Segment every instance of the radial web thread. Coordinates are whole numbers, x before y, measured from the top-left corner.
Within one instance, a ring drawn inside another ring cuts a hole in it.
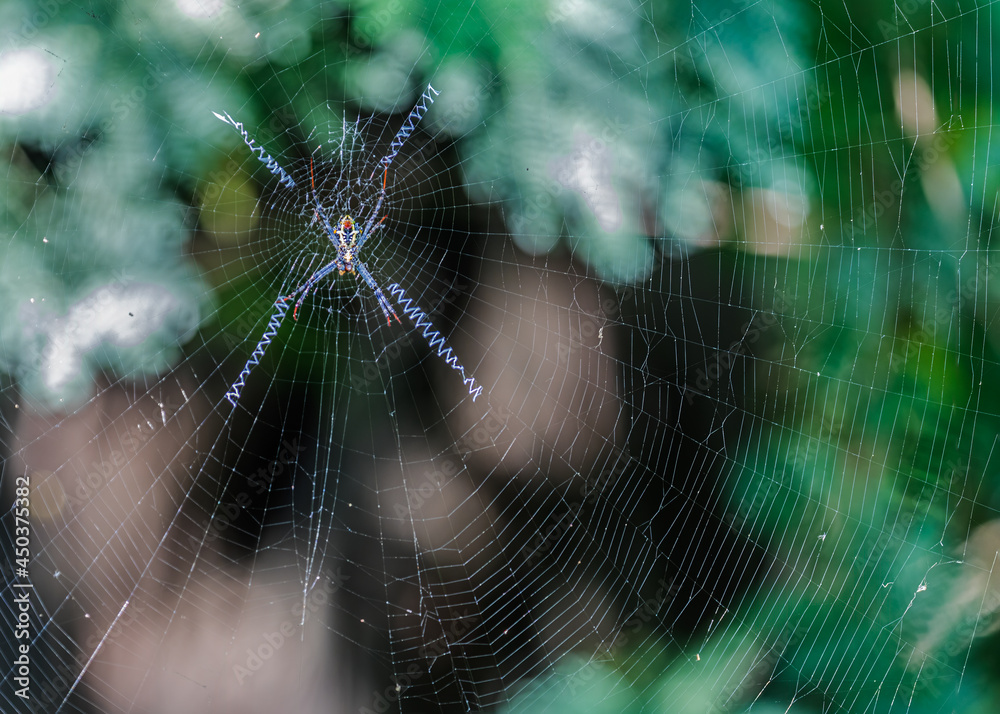
[[[482,392],[482,386],[477,384],[474,377],[466,375],[464,367],[458,362],[458,358],[441,333],[436,330],[425,312],[415,305],[413,301],[405,295],[404,291],[399,285],[394,283],[388,286],[389,292],[394,296],[402,311],[413,323],[427,341],[429,345],[451,368],[459,373],[474,402]]]

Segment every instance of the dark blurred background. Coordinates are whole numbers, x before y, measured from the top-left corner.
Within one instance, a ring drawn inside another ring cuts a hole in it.
[[[229,3],[217,0],[124,3],[3,0],[0,16],[0,448],[2,452],[3,712],[407,711],[994,711],[997,701],[1000,530],[994,478],[998,416],[993,239],[1000,181],[993,89],[998,18],[991,3],[552,0]],[[364,251],[381,287],[398,282],[427,313],[485,392],[477,401],[409,323],[389,329],[363,282],[339,276],[310,296],[297,320],[286,320],[234,409],[223,398],[263,331],[274,301],[334,255],[312,217],[311,184],[334,215],[358,211],[391,141],[429,82],[440,92],[387,174],[386,224]],[[214,112],[229,112],[298,182],[288,191]],[[30,481],[30,568],[18,573],[18,490]],[[17,644],[31,643],[31,701],[17,696]],[[19,640],[17,594],[33,584],[27,640]]]

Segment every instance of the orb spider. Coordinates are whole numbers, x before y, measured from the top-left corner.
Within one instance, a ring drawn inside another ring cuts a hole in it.
[[[276,335],[288,308],[289,301],[298,296],[293,308],[293,318],[297,320],[297,313],[307,296],[321,280],[336,270],[341,275],[348,273],[359,275],[371,288],[390,327],[392,317],[402,324],[385,295],[359,256],[364,245],[386,220],[387,216],[377,219],[385,199],[388,168],[439,91],[429,85],[390,144],[389,152],[379,161],[383,168],[382,186],[371,214],[360,231],[356,219],[349,214],[341,215],[334,225],[320,202],[316,191],[312,160],[310,164],[311,195],[314,206],[312,223],[321,222],[327,237],[336,249],[336,257],[317,271],[304,283],[291,292],[276,299],[271,317],[263,334],[237,378],[226,393],[225,398],[235,407],[252,368],[259,363],[267,347]],[[459,373],[474,402],[482,392],[482,386],[477,384],[473,376],[468,375],[444,337],[433,326],[426,312],[420,309],[398,284],[392,283],[389,288],[404,313],[421,333],[429,345],[449,367]],[[294,179],[250,137],[242,123],[236,121],[227,113],[213,113],[218,119],[233,126],[242,136],[244,142],[279,180],[281,184],[290,189],[297,187]],[[368,178],[371,182],[377,171],[377,167]]]
[[[347,273],[360,275],[372,290],[389,326],[393,317],[402,324],[385,295],[360,257],[359,252],[370,237],[385,222],[387,215],[375,223],[386,196],[386,184],[388,168],[436,96],[440,93],[429,84],[391,143],[389,153],[379,161],[384,168],[381,191],[375,206],[363,229],[359,232],[354,218],[349,214],[344,214],[338,219],[335,227],[320,202],[316,191],[312,160],[310,159],[311,196],[315,205],[313,222],[320,220],[337,252],[334,260],[320,268],[303,284],[278,300],[285,302],[299,294],[293,310],[293,319],[297,320],[298,311],[309,293],[314,289],[318,282],[336,270],[341,275]],[[296,184],[290,175],[260,146],[249,135],[242,123],[236,121],[227,113],[212,112],[218,119],[231,125],[239,131],[245,143],[280,181],[286,188],[295,188]],[[374,177],[377,167],[369,177],[369,181]]]
[[[288,295],[287,300],[301,292],[293,311],[293,319],[297,320],[298,309],[318,282],[335,270],[341,275],[348,273],[360,275],[372,290],[390,326],[392,317],[402,323],[368,269],[358,255],[364,244],[384,222],[387,216],[375,223],[384,200],[388,167],[384,169],[381,192],[369,219],[359,234],[355,219],[348,214],[341,216],[334,228],[319,200],[315,187],[312,159],[310,159],[311,192],[315,205],[313,222],[321,220],[329,239],[335,246],[337,254],[334,260],[322,267],[310,277],[308,281]]]

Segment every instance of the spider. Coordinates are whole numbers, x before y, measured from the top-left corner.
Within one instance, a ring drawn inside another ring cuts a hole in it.
[[[328,238],[336,249],[336,257],[317,271],[304,283],[291,292],[276,299],[267,327],[237,378],[226,393],[225,398],[235,407],[253,367],[259,364],[267,347],[276,335],[287,310],[289,301],[298,296],[293,308],[293,318],[297,320],[298,309],[318,282],[336,270],[341,276],[347,273],[359,275],[371,288],[390,327],[392,317],[402,324],[385,295],[358,255],[364,245],[386,220],[387,216],[378,219],[385,198],[388,168],[439,92],[429,85],[390,144],[389,152],[378,162],[384,167],[381,189],[373,210],[361,229],[357,228],[359,221],[349,214],[341,215],[334,224],[320,202],[316,191],[313,164],[310,160],[311,197],[314,204],[313,223],[321,222]],[[474,377],[468,375],[444,337],[436,330],[425,312],[418,307],[398,284],[392,283],[389,288],[404,313],[445,363],[460,374],[474,402],[482,392]],[[244,142],[288,190],[297,187],[294,179],[261,147],[249,135],[242,123],[236,121],[227,113],[213,113],[217,118],[239,130]],[[377,171],[377,167],[368,178],[371,182]]]
[[[349,214],[342,215],[334,224],[320,202],[316,191],[312,160],[310,160],[311,196],[315,205],[313,222],[321,221],[328,237],[338,252],[335,259],[318,270],[304,283],[279,300],[283,303],[298,295],[293,312],[293,319],[297,320],[298,311],[304,301],[320,280],[331,274],[335,269],[341,275],[348,273],[360,275],[372,290],[390,326],[392,317],[402,324],[385,295],[359,256],[359,252],[370,237],[386,221],[387,215],[376,221],[386,196],[386,184],[388,168],[438,93],[431,85],[426,90],[392,141],[389,153],[379,161],[384,168],[381,191],[370,217],[359,232],[357,220]],[[245,143],[280,181],[288,189],[296,188],[296,182],[249,134],[241,122],[237,122],[227,113],[212,112],[218,119],[231,125],[239,131]],[[368,179],[374,178],[377,168]]]
[[[293,319],[297,320],[298,309],[318,282],[335,270],[341,275],[348,273],[360,275],[372,290],[390,326],[392,317],[402,323],[368,269],[357,255],[370,236],[386,221],[387,215],[375,222],[385,198],[386,179],[388,168],[384,170],[382,188],[371,216],[360,233],[354,218],[348,214],[341,216],[334,228],[316,193],[312,162],[310,159],[311,193],[315,204],[314,221],[320,220],[337,252],[336,258],[318,270],[302,285],[285,297],[289,299],[301,292],[293,310]]]

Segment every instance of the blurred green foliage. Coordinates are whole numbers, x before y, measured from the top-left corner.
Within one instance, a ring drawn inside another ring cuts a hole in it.
[[[406,111],[429,79],[442,92],[424,129],[455,141],[466,186],[475,201],[499,205],[515,244],[534,254],[569,246],[597,277],[613,282],[654,285],[661,263],[705,249],[752,254],[742,275],[754,309],[779,317],[781,339],[771,330],[755,348],[758,385],[727,408],[749,411],[718,508],[735,533],[764,549],[775,566],[733,610],[696,660],[630,649],[654,675],[630,682],[627,667],[571,661],[515,698],[510,711],[529,711],[542,700],[567,711],[698,710],[719,699],[734,707],[761,694],[811,711],[859,700],[867,711],[971,709],[976,702],[996,701],[996,653],[951,620],[929,652],[914,647],[955,599],[931,574],[964,557],[970,533],[994,517],[997,417],[996,269],[991,246],[1000,176],[992,85],[999,20],[986,3],[862,3],[510,1],[426,3],[405,0],[221,4],[205,17],[180,12],[176,3],[6,2],[0,5],[0,27],[9,28],[0,59],[18,53],[39,74],[24,91],[37,108],[0,115],[3,261],[0,265],[0,365],[43,404],[68,406],[85,399],[98,369],[138,376],[162,372],[220,303],[228,306],[221,325],[247,310],[265,320],[267,297],[252,274],[215,280],[191,242],[208,187],[231,180],[225,160],[247,153],[235,133],[212,116],[211,109],[231,110],[275,156],[296,154],[295,138],[340,120],[324,103],[341,96],[370,114]],[[127,350],[95,349],[80,357],[84,380],[53,390],[37,371],[68,312],[101,286],[149,283],[173,298],[171,316]],[[803,209],[784,243],[754,221],[754,197],[777,195]],[[212,207],[213,222],[239,215],[267,189],[267,171],[255,165],[257,186]],[[937,114],[908,119],[899,97],[928,90]],[[600,675],[574,685],[591,668]]]

